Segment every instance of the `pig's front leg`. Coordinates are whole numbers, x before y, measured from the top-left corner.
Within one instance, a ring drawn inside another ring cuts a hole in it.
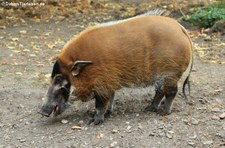
[[[92,122],[96,125],[103,123],[105,114],[108,107],[109,101],[107,98],[105,98],[102,96],[96,93],[95,94],[95,106],[96,110],[95,113],[94,118],[89,121],[89,123],[93,123]]]

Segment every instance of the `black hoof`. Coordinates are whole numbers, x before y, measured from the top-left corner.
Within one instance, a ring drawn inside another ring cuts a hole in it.
[[[157,111],[157,115],[158,114],[162,116],[165,116],[170,114],[170,111],[167,110],[163,108],[159,108]]]
[[[87,112],[90,117],[94,118],[95,114],[96,116],[96,111],[89,111]]]
[[[105,121],[102,119],[92,118],[94,119],[89,120],[88,125],[89,123],[89,125],[93,123],[94,125],[98,125],[103,123]]]
[[[156,112],[157,111],[157,107],[156,107],[152,105],[148,106],[143,110],[146,112],[150,112],[148,111],[152,112]]]
[[[112,110],[107,110],[104,116],[106,117],[110,117],[111,113],[112,115]]]

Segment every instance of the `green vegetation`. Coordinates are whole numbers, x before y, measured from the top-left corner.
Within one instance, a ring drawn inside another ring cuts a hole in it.
[[[223,2],[219,3],[217,3],[209,6],[202,9],[197,9],[194,14],[189,17],[187,17],[183,18],[183,20],[191,23],[200,27],[201,28],[206,28],[211,27],[213,26],[215,22],[220,21],[224,21],[225,23],[225,3]]]

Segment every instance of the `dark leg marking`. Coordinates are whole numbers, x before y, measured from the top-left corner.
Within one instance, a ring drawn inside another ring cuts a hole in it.
[[[158,89],[158,91],[157,89],[152,103],[150,104],[152,105],[147,106],[145,109],[145,111],[149,111],[156,112],[160,103],[164,96],[164,94],[162,90],[160,89]]]
[[[95,95],[95,106],[96,110],[94,118],[89,121],[89,124],[93,122],[96,126],[97,125],[103,123],[104,119],[104,116],[106,112],[106,110],[108,106],[108,100],[102,96],[97,94],[96,92]]]
[[[172,104],[174,99],[176,95],[178,90],[177,86],[173,87],[170,87],[165,89],[165,99],[161,104],[160,111],[159,109],[159,114],[164,115],[166,115],[170,113],[171,111]]]

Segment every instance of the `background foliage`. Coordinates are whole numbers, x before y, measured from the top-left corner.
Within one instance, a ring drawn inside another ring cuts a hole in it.
[[[221,21],[225,22],[225,2],[220,2],[222,3],[217,3],[206,7],[202,9],[198,8],[196,10],[194,14],[193,14],[189,17],[184,17],[183,20],[191,23],[200,27],[201,28],[205,28],[212,27],[217,21]]]

